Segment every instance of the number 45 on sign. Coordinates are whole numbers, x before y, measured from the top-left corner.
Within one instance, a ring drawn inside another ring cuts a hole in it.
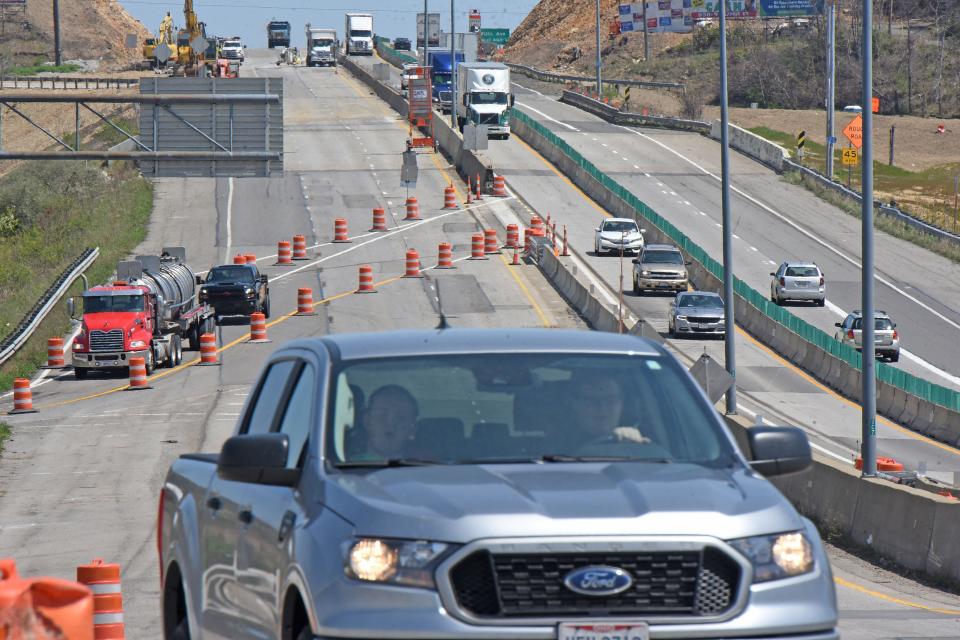
[[[858,150],[853,148],[843,148],[842,151],[842,165],[856,165],[858,162]]]

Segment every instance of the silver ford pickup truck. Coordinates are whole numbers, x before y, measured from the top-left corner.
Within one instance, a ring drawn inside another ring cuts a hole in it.
[[[174,461],[161,490],[158,527],[164,639],[377,639],[552,640],[742,639],[837,640],[836,598],[830,568],[816,529],[763,477],[803,470],[811,463],[805,434],[792,427],[754,427],[748,434],[749,455],[744,457],[717,412],[675,358],[653,342],[626,335],[550,330],[442,330],[343,335],[290,342],[270,356],[235,429],[218,454],[187,454]]]

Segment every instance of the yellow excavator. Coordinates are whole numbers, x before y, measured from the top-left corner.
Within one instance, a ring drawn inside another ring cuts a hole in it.
[[[178,58],[173,31],[173,19],[168,11],[166,15],[162,20],[160,24],[159,33],[158,37],[154,37],[146,38],[142,47],[143,63],[144,68],[155,68],[166,65],[162,64],[156,59],[155,50],[162,44],[166,44],[170,50],[167,63],[176,63]]]
[[[201,76],[205,77],[210,75],[216,62],[215,44],[213,55],[209,61],[206,50],[194,50],[190,43],[198,36],[206,38],[205,23],[198,21],[197,16],[193,8],[193,0],[184,0],[184,6],[185,28],[178,30],[176,45],[178,68],[182,70],[183,75],[190,76]]]

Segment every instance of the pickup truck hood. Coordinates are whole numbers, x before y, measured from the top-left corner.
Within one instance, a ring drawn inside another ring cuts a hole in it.
[[[356,535],[425,539],[459,543],[487,537],[634,535],[709,535],[727,539],[799,529],[802,525],[799,515],[769,482],[743,469],[713,469],[689,464],[600,463],[554,463],[541,465],[468,465],[395,468],[366,471],[355,470],[331,476],[326,493],[326,505],[356,526]]]
[[[209,297],[244,295],[245,288],[255,288],[254,283],[230,282],[228,283],[212,283],[202,285],[201,290],[206,291]]]

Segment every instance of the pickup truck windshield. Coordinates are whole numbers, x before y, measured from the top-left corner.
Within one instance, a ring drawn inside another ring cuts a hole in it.
[[[570,354],[521,354],[424,356],[355,361],[344,364],[335,376],[326,428],[327,458],[345,467],[384,465],[403,460],[449,464],[472,464],[527,461],[540,462],[622,459],[652,462],[683,462],[715,466],[728,463],[733,451],[691,381],[673,363],[659,357]]]
[[[661,264],[683,264],[683,258],[681,253],[673,251],[664,251],[650,250],[643,252],[642,259],[642,263]]]
[[[507,94],[502,92],[473,92],[471,100],[475,104],[499,104],[504,105],[508,103]]]
[[[254,277],[253,270],[249,267],[241,265],[227,265],[213,268],[207,276],[206,281],[208,283],[243,282],[254,282]]]
[[[85,314],[108,312],[134,312],[143,311],[144,307],[144,299],[142,294],[134,295],[121,295],[83,296],[83,309]]]

